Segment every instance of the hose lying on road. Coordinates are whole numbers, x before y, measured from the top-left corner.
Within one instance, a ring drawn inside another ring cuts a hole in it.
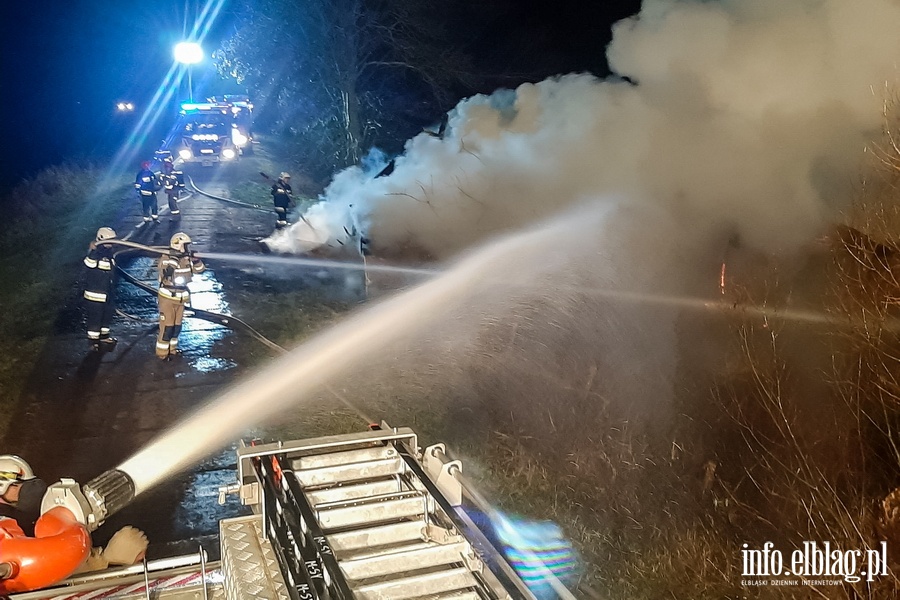
[[[186,307],[186,315],[222,325],[230,328],[244,331],[271,349],[279,353],[285,353],[286,350],[264,336],[245,322],[233,316],[203,310],[190,307]],[[129,282],[152,295],[155,296],[159,290],[139,280],[117,265],[118,272]]]
[[[198,188],[191,178],[188,175],[188,181],[193,190],[202,195],[210,198],[232,204],[246,208],[267,213],[271,212],[270,210],[263,208],[259,205],[242,202],[216,195]]]

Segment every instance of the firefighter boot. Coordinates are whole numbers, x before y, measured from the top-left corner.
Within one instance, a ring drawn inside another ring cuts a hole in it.
[[[107,337],[99,339],[99,350],[105,352],[111,352],[115,350],[117,343],[117,339],[112,337]]]

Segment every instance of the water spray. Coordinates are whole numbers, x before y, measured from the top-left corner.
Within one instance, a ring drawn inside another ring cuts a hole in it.
[[[263,263],[288,266],[299,266],[329,268],[358,271],[362,270],[423,276],[434,276],[441,272],[433,269],[384,265],[365,265],[361,263],[354,263],[334,260],[299,257],[277,257],[265,255],[248,255],[229,253],[205,252],[194,252],[197,257],[204,259],[220,260],[224,262],[257,263]]]

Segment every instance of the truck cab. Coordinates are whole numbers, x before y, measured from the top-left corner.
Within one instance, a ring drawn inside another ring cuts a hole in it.
[[[231,139],[240,150],[240,154],[252,154],[253,148],[253,137],[252,128],[254,107],[248,96],[244,95],[225,95],[207,98],[209,102],[227,110],[232,115],[231,128]]]
[[[211,166],[215,163],[232,161],[237,159],[240,153],[240,146],[235,143],[232,124],[234,120],[231,112],[228,107],[212,103],[183,103],[181,109],[170,151],[186,163],[200,163],[205,166]]]

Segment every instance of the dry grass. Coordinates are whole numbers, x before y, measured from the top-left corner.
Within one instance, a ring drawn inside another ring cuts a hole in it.
[[[760,319],[740,306],[782,307],[791,295],[791,281],[779,281],[779,263],[767,257],[729,300],[738,308],[727,319],[697,334],[699,318],[683,316],[677,327],[681,344],[673,411],[651,406],[642,411],[617,405],[601,380],[603,357],[591,350],[597,333],[568,326],[570,314],[535,304],[510,311],[514,316],[482,323],[475,347],[463,357],[436,343],[393,348],[334,392],[358,404],[367,417],[415,427],[426,441],[444,440],[464,461],[467,476],[507,512],[559,522],[580,552],[585,564],[577,597],[646,599],[753,598],[819,598],[888,599],[900,596],[896,572],[900,546],[900,221],[900,151],[890,135],[874,149],[879,173],[865,181],[848,227],[836,229],[830,255],[816,257],[794,277],[835,321],[827,334],[799,323]],[[781,587],[742,587],[741,544],[758,549],[769,540],[787,554],[805,541],[826,542],[843,549],[867,549],[887,540],[892,574],[867,582]],[[336,401],[326,389],[317,401],[277,428],[286,437],[359,430],[359,412]],[[712,352],[697,348],[716,339]],[[581,305],[580,310],[603,310],[603,306]],[[427,355],[430,364],[409,368]],[[899,131],[895,122],[885,132]]]
[[[48,168],[13,188],[0,204],[15,208],[0,228],[0,307],[0,363],[0,437],[16,407],[27,376],[33,370],[38,355],[57,317],[57,313],[47,307],[61,306],[67,294],[71,292],[81,272],[79,266],[88,243],[92,240],[98,227],[111,223],[126,193],[125,186],[109,190],[100,190],[99,185],[104,172],[96,167],[68,164]]]

